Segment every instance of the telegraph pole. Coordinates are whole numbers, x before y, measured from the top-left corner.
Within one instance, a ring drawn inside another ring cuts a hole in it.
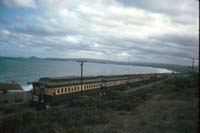
[[[130,66],[129,55],[128,58],[128,76],[130,73]]]
[[[192,60],[192,85],[194,82],[194,57]]]
[[[127,91],[130,87],[130,63],[129,54],[128,56],[128,76],[127,89],[126,87]]]
[[[81,95],[83,95],[83,63],[88,61],[76,61],[80,63],[81,69],[81,81],[80,79],[81,85]]]
[[[192,66],[192,72],[194,72],[194,59],[193,57]]]

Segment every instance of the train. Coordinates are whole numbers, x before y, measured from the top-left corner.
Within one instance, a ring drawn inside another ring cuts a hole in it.
[[[113,75],[101,76],[103,75],[97,76],[91,76],[83,77],[82,79],[79,77],[74,76],[70,77],[47,77],[41,78],[37,81],[31,83],[33,87],[32,92],[32,104],[42,104],[47,105],[59,103],[66,100],[78,97],[82,95],[92,95],[96,94],[101,96],[112,90],[121,88],[125,88],[130,85],[143,80],[147,80],[154,77],[158,78],[165,77],[169,74],[138,74],[136,75]]]

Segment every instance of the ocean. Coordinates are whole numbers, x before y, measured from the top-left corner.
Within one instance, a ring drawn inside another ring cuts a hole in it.
[[[22,86],[25,91],[29,90],[33,87],[31,85],[27,85],[27,82],[36,81],[40,78],[43,77],[52,77],[73,76],[79,76],[80,74],[81,68],[79,63],[75,61],[61,61],[51,60],[35,59],[27,58],[29,59],[21,58],[0,58],[0,83],[3,82],[9,82],[14,81],[18,83]],[[116,65],[114,64],[107,64],[91,63],[88,62],[84,63],[83,71],[83,75],[86,76],[107,75],[128,74],[136,74],[157,73],[170,73],[174,71],[160,68],[156,68],[139,66]]]

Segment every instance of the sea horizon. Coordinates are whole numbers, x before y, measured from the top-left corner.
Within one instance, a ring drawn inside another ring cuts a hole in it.
[[[1,59],[0,64],[1,65],[0,70],[0,82],[9,82],[14,81],[22,86],[23,90],[27,91],[31,89],[31,85],[28,85],[27,82],[30,82],[39,80],[39,78],[44,77],[53,77],[74,76],[80,76],[80,66],[79,62],[73,61],[68,61],[46,60],[37,60],[30,58],[26,58],[25,60],[17,58],[11,60],[4,58],[6,59]],[[84,76],[88,76],[107,75],[112,75],[133,74],[138,74],[159,73],[171,73],[175,71],[161,68],[157,68],[142,66],[132,66],[128,65],[112,64],[106,64],[87,62],[85,63],[84,64]]]

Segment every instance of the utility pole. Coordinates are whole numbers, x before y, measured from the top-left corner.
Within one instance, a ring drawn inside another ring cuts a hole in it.
[[[129,55],[128,58],[128,76],[130,73],[130,66]]]
[[[193,57],[192,66],[192,74],[194,71],[194,59]]]
[[[194,57],[192,60],[192,85],[194,82]]]
[[[88,61],[76,61],[80,63],[81,69],[81,81],[80,79],[81,85],[81,97],[83,94],[83,63]]]
[[[130,87],[130,63],[129,54],[128,56],[128,76],[127,89],[126,87],[127,91]]]

